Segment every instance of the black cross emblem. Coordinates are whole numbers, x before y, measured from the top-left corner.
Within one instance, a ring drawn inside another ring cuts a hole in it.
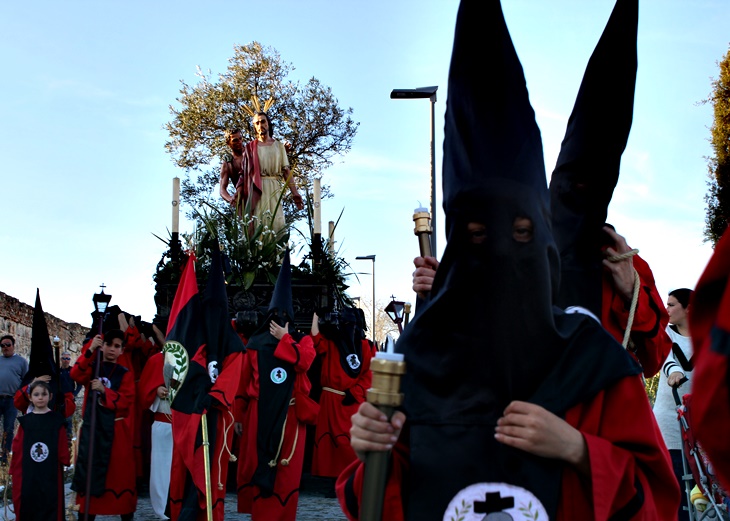
[[[490,492],[486,493],[485,501],[474,501],[474,514],[479,513],[488,514],[502,511],[506,509],[514,508],[514,497],[508,497],[502,498],[501,494],[498,490],[497,492]]]
[[[38,443],[34,445],[33,449],[36,456],[37,457],[41,457],[43,454],[43,448],[41,443]]]

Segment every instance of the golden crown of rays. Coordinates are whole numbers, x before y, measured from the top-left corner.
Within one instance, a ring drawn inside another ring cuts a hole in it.
[[[250,105],[243,105],[243,109],[248,115],[252,117],[261,112],[268,112],[274,101],[272,97],[265,101],[262,109],[261,103],[259,99],[255,94],[252,97],[251,104],[253,105],[253,109]]]

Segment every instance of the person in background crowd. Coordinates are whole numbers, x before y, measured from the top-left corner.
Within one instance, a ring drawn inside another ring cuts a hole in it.
[[[689,305],[693,291],[687,288],[680,288],[670,292],[667,301],[667,310],[669,317],[669,325],[666,330],[672,342],[672,348],[661,370],[653,411],[671,458],[675,476],[682,489],[684,490],[682,454],[683,441],[679,427],[675,401],[672,392],[672,387],[678,387],[680,397],[691,389],[693,370],[693,350],[689,327]],[[690,521],[686,494],[682,494],[678,517],[679,521]]]
[[[0,464],[7,464],[8,455],[11,451],[17,415],[18,411],[14,404],[14,395],[21,386],[22,381],[29,369],[28,361],[15,353],[15,338],[10,335],[5,335],[0,338],[0,346],[2,353],[0,360],[0,414],[3,418],[2,444],[0,458]]]
[[[323,392],[320,398],[320,411],[317,418],[312,465],[312,475],[335,478],[357,457],[350,445],[351,416],[357,411],[359,404],[366,400],[367,390],[371,387],[372,377],[370,366],[372,351],[369,341],[364,338],[363,331],[364,325],[357,309],[343,307],[339,313],[327,313],[322,321],[315,312],[312,323],[311,334],[317,354],[323,358],[320,380]]]
[[[267,314],[246,345],[247,362],[241,375],[243,382],[239,388],[248,404],[245,411],[243,443],[247,449],[238,471],[238,512],[250,513],[252,521],[295,521],[305,450],[306,424],[314,425],[320,407],[309,396],[311,385],[307,372],[316,356],[311,336],[302,334],[289,325],[294,321],[291,287],[291,268],[289,254],[287,249],[273,293]]]
[[[166,384],[163,373],[164,359],[164,354],[160,352],[153,355],[147,362],[141,375],[138,387],[139,404],[142,409],[149,409],[154,415],[154,421],[151,427],[151,448],[149,490],[152,507],[159,519],[169,519],[168,500],[171,467],[173,454],[172,415],[169,398],[169,389]]]
[[[72,394],[75,399],[83,387],[82,385],[72,379],[70,374],[71,366],[71,353],[65,350],[61,355],[61,362],[60,364],[62,385],[65,385],[72,390]],[[65,425],[69,442],[73,439],[73,412],[70,413],[66,412]]]

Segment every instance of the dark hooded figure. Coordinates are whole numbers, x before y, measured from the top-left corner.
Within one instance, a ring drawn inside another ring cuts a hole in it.
[[[267,314],[247,344],[247,357],[241,377],[239,392],[243,401],[248,403],[242,423],[246,430],[243,435],[244,443],[248,450],[238,468],[238,511],[252,514],[252,520],[295,520],[304,458],[306,424],[314,424],[319,408],[309,397],[311,385],[306,373],[316,356],[311,337],[297,332],[293,326],[295,318],[292,299],[290,258],[287,250],[277,280]]]
[[[386,490],[383,520],[455,519],[468,513],[492,515],[503,512],[515,519],[670,519],[678,500],[678,490],[638,374],[641,368],[594,319],[584,314],[567,314],[555,306],[559,286],[560,260],[552,233],[550,206],[540,134],[529,100],[522,68],[508,32],[499,1],[462,0],[459,10],[449,77],[444,146],[443,187],[447,245],[428,300],[399,339],[395,349],[404,354],[407,369],[402,382],[403,412],[396,412],[390,422],[370,404],[364,403],[354,417],[351,438],[355,452],[391,449],[398,434]],[[336,486],[344,512],[354,520],[370,505],[358,504],[364,470],[358,461],[342,473]],[[491,76],[491,96],[481,93],[484,70]],[[636,0],[618,0],[619,6],[638,9]],[[479,67],[474,67],[475,52],[485,57]]]
[[[645,377],[652,377],[659,371],[671,349],[671,342],[665,331],[668,321],[662,298],[656,288],[652,271],[649,266],[610,225],[605,224],[608,207],[619,176],[621,158],[627,143],[632,122],[637,65],[638,1],[618,3],[587,65],[550,183],[550,190],[553,232],[561,260],[561,283],[557,303],[560,307],[581,306],[599,317],[604,328],[627,347],[641,364]]]
[[[13,402],[16,408],[23,413],[29,412],[31,403],[30,398],[30,384],[36,380],[47,381],[53,390],[49,407],[66,418],[74,414],[75,408],[75,397],[73,391],[74,384],[68,373],[59,376],[60,371],[59,364],[55,359],[49,336],[48,329],[39,294],[39,290],[37,288],[32,327],[32,334],[28,370],[22,380],[19,388],[15,394]],[[62,397],[59,401],[57,396]]]
[[[319,401],[321,409],[317,420],[312,461],[312,475],[335,478],[357,457],[350,445],[349,431],[351,426],[351,417],[366,398],[366,394],[372,383],[372,374],[370,370],[370,363],[373,352],[373,345],[364,336],[364,317],[361,309],[342,306],[339,311],[322,313],[322,317],[314,315],[311,333],[315,348],[322,361],[320,380],[323,391]]]

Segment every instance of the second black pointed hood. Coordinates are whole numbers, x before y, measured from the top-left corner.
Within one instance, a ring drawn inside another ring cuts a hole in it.
[[[554,235],[561,255],[562,279],[558,303],[563,307],[580,305],[601,316],[601,301],[602,245],[605,238],[602,228],[606,220],[608,207],[619,176],[621,157],[626,147],[632,123],[637,66],[638,0],[618,0],[602,35],[588,63],[568,124],[555,169],[552,174],[550,188]]]

